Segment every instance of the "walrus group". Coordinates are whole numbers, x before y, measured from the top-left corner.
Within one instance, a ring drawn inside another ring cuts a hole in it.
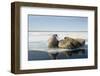
[[[48,40],[48,48],[56,48],[69,49],[73,49],[78,48],[84,45],[85,45],[85,40],[83,39],[76,39],[69,37],[65,37],[61,40],[56,39],[58,38],[57,34],[53,34]]]

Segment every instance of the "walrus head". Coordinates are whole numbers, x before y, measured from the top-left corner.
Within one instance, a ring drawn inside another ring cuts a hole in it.
[[[48,39],[48,47],[50,48],[54,48],[58,47],[58,42],[59,42],[57,38],[58,37],[57,34],[53,34],[51,38]]]

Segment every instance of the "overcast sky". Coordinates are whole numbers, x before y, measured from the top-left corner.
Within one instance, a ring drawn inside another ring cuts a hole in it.
[[[86,17],[82,17],[68,16],[44,16],[40,15],[42,16],[36,15],[29,15],[28,18],[29,23],[28,21],[29,25],[28,23],[29,29],[29,31],[87,31],[88,29],[88,18]]]

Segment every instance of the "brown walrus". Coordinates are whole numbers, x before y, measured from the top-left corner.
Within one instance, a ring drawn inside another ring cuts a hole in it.
[[[59,41],[59,45],[58,43],[59,48],[68,49],[73,49],[81,47],[83,43],[84,45],[85,41],[86,40],[80,40],[82,39],[78,40],[80,39],[75,39],[68,37],[64,37],[64,39]]]
[[[55,34],[51,36],[48,40],[48,47],[51,48],[58,48],[58,44],[59,42],[57,38],[58,37],[57,34]]]

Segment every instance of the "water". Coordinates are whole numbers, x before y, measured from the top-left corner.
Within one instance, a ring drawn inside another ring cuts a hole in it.
[[[29,38],[28,43],[29,45],[28,46],[29,50],[32,50],[36,49],[34,50],[39,49],[44,49],[48,48],[48,43],[47,45],[48,39],[48,38],[54,34],[57,34],[58,36],[58,40],[60,40],[64,38],[65,36],[75,38],[81,38],[86,40],[86,45],[88,41],[88,32],[87,31],[83,31],[75,32],[76,31],[73,32],[69,31],[71,32],[67,31],[65,32],[29,32],[29,36],[28,40]]]

